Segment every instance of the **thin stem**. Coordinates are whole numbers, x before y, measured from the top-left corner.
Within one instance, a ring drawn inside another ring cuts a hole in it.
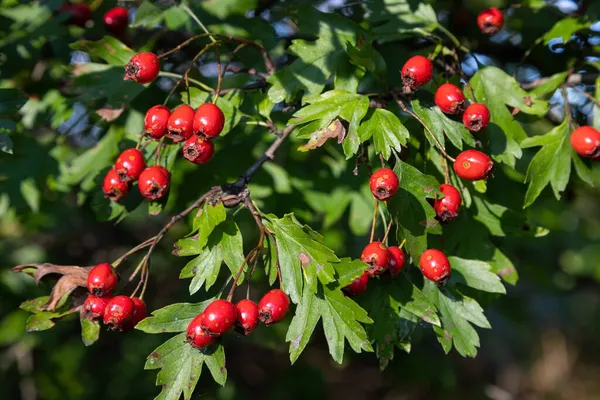
[[[190,65],[183,75],[185,81],[186,87],[189,87],[189,81],[192,79],[189,79],[189,74],[196,62],[200,57],[203,54],[208,51],[212,47],[221,45],[225,41],[216,41],[207,45],[195,55],[190,64]],[[208,91],[212,91],[212,88],[205,86],[211,89]]]
[[[376,224],[377,216],[378,205],[379,201],[376,199],[375,199],[373,211],[372,223],[370,237],[370,243],[373,242],[374,238]]]
[[[444,176],[444,180],[445,184],[450,184],[449,169],[446,158],[442,157],[441,160],[442,167]]]
[[[199,81],[188,77],[188,81],[193,83],[205,91],[210,92],[214,91],[213,90],[212,88],[202,82]],[[174,78],[180,79],[184,79],[184,76],[178,74],[165,71],[160,71],[159,76],[169,77]]]
[[[391,230],[391,228],[393,224],[393,220],[392,218],[387,226],[387,228],[384,237],[382,241],[387,247],[387,242],[389,234]]]
[[[187,12],[190,16],[200,27],[208,36],[212,42],[216,41],[212,34],[211,34],[205,26],[185,2],[182,2],[180,6],[184,9],[183,10]]]
[[[216,104],[221,89],[224,72],[222,75],[222,69],[220,53],[218,48],[214,51],[216,52],[217,60],[217,71],[218,79],[216,91],[213,97],[212,102],[214,104]]]
[[[561,86],[561,93],[563,97],[564,101],[565,117],[567,118],[569,126],[572,130],[574,127],[574,123],[573,121],[571,108],[570,104],[568,100],[568,93],[565,86],[563,86],[565,85]]]
[[[379,154],[380,164],[381,162],[381,168],[385,168],[385,162],[384,158],[382,154]]]
[[[403,239],[403,241],[401,243],[398,247],[401,249],[403,248],[406,242],[406,239]]]
[[[596,106],[600,107],[600,100],[596,99],[595,97],[588,93],[586,91],[574,86],[570,85],[569,86],[569,87],[581,93],[585,96],[590,100],[595,103]]]
[[[456,47],[462,51],[466,53],[470,53],[469,49],[468,49],[461,45],[460,41],[458,40],[454,34],[453,34],[441,24],[436,24],[436,27],[445,34]]]
[[[146,247],[150,246],[155,237],[152,237],[132,248],[112,263],[110,264],[115,268],[117,268],[120,263],[126,259],[126,258],[140,250]]]

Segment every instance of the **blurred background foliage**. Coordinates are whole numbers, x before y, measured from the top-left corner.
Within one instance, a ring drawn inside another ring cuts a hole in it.
[[[13,154],[0,154],[0,387],[4,399],[148,399],[156,396],[155,372],[142,369],[147,355],[165,339],[159,335],[103,333],[101,340],[89,348],[83,347],[76,318],[44,332],[25,334],[26,312],[18,308],[21,301],[49,293],[49,283],[37,287],[30,278],[10,273],[11,266],[32,262],[84,265],[113,260],[160,228],[171,213],[181,209],[211,185],[233,180],[267,148],[254,126],[240,123],[217,144],[217,156],[202,168],[177,160],[171,195],[164,213],[154,218],[141,206],[121,222],[106,221],[108,211],[99,192],[96,167],[115,157],[119,149],[103,139],[110,136],[136,141],[145,109],[164,98],[174,81],[166,76],[148,89],[122,81],[122,67],[100,69],[91,82],[84,76],[71,82],[69,64],[76,66],[92,61],[84,48],[75,50],[70,45],[80,39],[99,40],[106,34],[100,18],[116,2],[96,0],[93,18],[86,28],[64,24],[64,16],[55,15],[61,0],[38,2],[0,0],[0,88],[18,88],[27,95],[0,99],[0,133],[11,118],[19,122],[11,135]],[[560,202],[547,190],[526,212],[532,227],[543,227],[545,235],[505,237],[498,244],[514,263],[520,275],[519,285],[507,287],[508,295],[491,304],[487,314],[494,329],[480,332],[482,343],[477,359],[464,359],[454,352],[445,356],[431,331],[417,331],[410,355],[400,352],[382,373],[373,354],[348,354],[340,367],[330,359],[323,337],[318,334],[294,367],[289,366],[284,326],[262,327],[251,337],[225,336],[229,376],[226,387],[218,387],[207,375],[201,378],[194,398],[237,399],[302,399],[307,398],[372,399],[592,399],[600,397],[600,338],[600,201],[600,167],[594,165],[595,189],[574,178]],[[597,65],[600,46],[600,21],[564,38],[562,32],[538,42],[559,20],[583,10],[594,19],[600,17],[598,1],[530,0],[515,3],[507,14],[507,27],[490,39],[482,37],[475,24],[476,13],[486,6],[509,6],[504,0],[433,0],[439,21],[476,53],[479,60],[513,73],[522,84],[569,69],[577,59]],[[371,201],[363,179],[355,179],[338,146],[326,145],[321,151],[306,153],[295,152],[301,141],[287,143],[276,160],[257,174],[250,188],[262,209],[280,216],[290,211],[324,235],[325,242],[339,254],[358,257],[370,223]],[[280,58],[295,32],[287,6],[309,7],[359,20],[373,2],[345,0],[279,2],[251,0],[218,0],[190,4],[211,31],[230,33],[258,41]],[[127,2],[133,27],[123,41],[134,50],[174,48],[185,37],[165,30],[183,32],[198,29],[183,8],[169,0],[153,2]],[[172,242],[188,232],[184,223],[172,229],[153,257],[153,274],[146,299],[150,310],[189,299],[186,282],[177,277],[186,261],[170,255]],[[423,47],[424,43],[408,36],[404,42],[388,42],[377,47],[386,64],[390,81],[399,81],[398,70],[406,58],[405,49]],[[599,109],[579,91],[569,89],[569,99],[579,123],[600,124]],[[163,69],[182,74],[194,51],[177,53]],[[244,114],[260,113],[261,93],[242,105],[235,98],[227,99]],[[192,71],[214,83],[215,59],[205,58]],[[94,111],[108,104],[118,109],[125,100],[127,107],[110,123]],[[254,243],[252,219],[241,213],[238,222],[247,243]],[[551,121],[530,122],[522,118],[529,135],[547,133]],[[562,96],[549,94],[552,115],[563,118]],[[238,74],[224,81],[225,88],[244,86],[251,77]],[[248,67],[262,61],[250,51],[238,55]],[[253,291],[264,292],[266,279],[258,272],[253,279]],[[474,74],[478,66],[468,55],[462,65],[467,76]],[[593,90],[594,81],[581,83],[580,89]],[[517,66],[528,49],[532,53],[517,71]],[[10,113],[24,104],[17,119]],[[525,166],[534,152],[525,153]]]

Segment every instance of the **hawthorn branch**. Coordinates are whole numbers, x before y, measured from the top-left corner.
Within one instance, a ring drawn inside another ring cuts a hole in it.
[[[583,84],[594,84],[599,74],[597,73],[576,73],[568,76],[564,83],[569,86]],[[525,90],[530,90],[544,84],[549,81],[552,77],[544,77],[535,80],[531,82],[521,84],[521,88]]]

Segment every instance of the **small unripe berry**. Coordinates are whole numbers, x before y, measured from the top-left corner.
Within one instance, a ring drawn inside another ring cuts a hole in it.
[[[155,54],[148,52],[144,52],[134,55],[125,67],[125,75],[124,80],[131,80],[138,83],[143,84],[149,83],[155,80],[160,71],[160,62],[158,58]]]
[[[407,94],[411,93],[422,86],[428,83],[433,78],[433,63],[427,58],[419,55],[410,58],[404,65],[401,71],[403,82],[403,91]]]
[[[130,183],[121,181],[121,180],[117,172],[113,167],[107,173],[103,181],[102,189],[106,198],[112,201],[118,201],[125,197],[129,193],[130,187]]]
[[[451,275],[451,267],[448,259],[442,251],[435,249],[427,249],[422,255],[419,263],[421,271],[426,278],[441,286],[447,282]]]
[[[146,318],[147,314],[147,310],[145,302],[141,299],[137,297],[133,297],[132,299],[134,307],[132,318],[130,322],[129,328],[133,328],[141,321]]]
[[[256,303],[252,301],[247,299],[243,299],[236,304],[237,320],[236,319],[235,329],[236,331],[245,335],[249,335],[254,329],[258,323],[258,307]]]
[[[142,172],[146,167],[146,165],[143,154],[138,150],[133,147],[122,152],[117,159],[115,165],[115,169],[121,181],[125,182],[129,182],[137,180]]]
[[[184,144],[182,150],[184,157],[191,162],[197,164],[204,164],[209,162],[212,157],[214,153],[214,145],[212,142],[203,139],[197,135],[192,135]]]
[[[393,170],[386,168],[381,168],[370,176],[370,189],[375,198],[379,200],[386,200],[394,196],[397,192],[399,188],[399,181],[398,177]]]
[[[394,276],[398,275],[404,267],[405,262],[406,258],[405,254],[401,248],[395,246],[388,247],[389,256],[389,260],[388,269],[391,275]]]
[[[263,296],[259,302],[258,306],[259,310],[259,320],[266,325],[269,325],[281,321],[286,315],[289,309],[290,302],[288,297],[282,290],[276,289],[272,289]]]
[[[455,85],[449,83],[445,83],[438,88],[434,96],[434,102],[445,114],[457,114],[462,112],[464,107],[465,99],[463,91]]]
[[[490,113],[488,108],[486,105],[478,103],[471,103],[466,109],[463,115],[462,119],[465,126],[469,131],[474,132],[478,132],[487,127],[489,123],[490,119]]]
[[[104,324],[108,326],[110,329],[123,331],[127,329],[132,319],[134,310],[134,304],[131,298],[123,295],[119,295],[110,299],[106,307],[103,319]]]
[[[76,4],[62,3],[59,9],[59,12],[69,14],[70,16],[66,23],[71,24],[79,26],[84,27],[87,22],[91,18],[92,14],[90,7],[86,4]]]
[[[237,314],[235,306],[230,301],[220,299],[214,301],[209,305],[206,308],[203,313],[205,318],[202,321],[202,326],[210,335],[217,336],[221,335],[234,326],[237,318]]]
[[[144,125],[145,133],[149,136],[155,139],[159,139],[163,137],[167,132],[168,128],[167,127],[168,121],[171,114],[170,110],[166,107],[162,105],[155,105],[148,110],[145,116]]]
[[[369,275],[365,272],[360,276],[356,278],[348,285],[341,290],[348,296],[351,297],[359,295],[363,293],[367,290],[368,285]]]
[[[217,338],[212,336],[207,332],[203,329],[202,324],[204,317],[204,313],[201,313],[193,319],[188,326],[186,336],[186,340],[191,346],[199,349],[203,349],[207,347],[216,342]]]
[[[477,18],[477,23],[481,31],[485,34],[491,35],[496,33],[502,29],[504,22],[504,18],[502,12],[497,8],[493,7],[484,10],[480,12]]]
[[[454,170],[458,176],[464,179],[473,181],[486,179],[492,170],[494,165],[494,163],[488,155],[477,150],[470,149],[462,152],[457,156],[453,166]]]
[[[102,320],[107,305],[111,297],[99,297],[92,294],[89,294],[84,302],[82,311],[83,317],[92,320]]]
[[[112,33],[116,35],[120,35],[127,30],[129,22],[128,15],[128,10],[123,7],[115,7],[110,9],[104,14],[103,19],[103,23],[106,29]]]
[[[382,274],[388,268],[390,256],[387,247],[381,242],[376,241],[368,244],[364,249],[361,254],[360,260],[370,265],[367,270],[367,274],[371,277]]]
[[[570,142],[572,147],[579,155],[597,160],[600,160],[600,131],[597,130],[589,126],[582,126],[573,131],[570,138]]]
[[[114,268],[109,263],[101,263],[92,268],[89,273],[87,279],[87,288],[94,296],[102,297],[109,294],[116,286],[118,282],[118,276]]]
[[[194,109],[188,105],[184,104],[176,108],[169,117],[167,127],[167,137],[171,139],[176,143],[184,141],[191,137],[193,133],[192,130],[194,114]]]
[[[170,176],[165,173],[164,167],[158,166],[152,166],[143,170],[139,177],[138,186],[142,196],[151,200],[156,200],[161,198],[168,193],[170,182]]]
[[[444,196],[443,198],[437,199],[434,204],[434,209],[439,220],[444,223],[452,221],[453,219],[457,217],[461,206],[461,196],[457,188],[449,184],[440,184],[440,190]]]
[[[195,113],[193,120],[193,133],[197,134],[202,137],[209,139],[219,136],[224,127],[225,119],[224,115],[220,108],[214,104],[210,103],[205,103],[200,106]]]

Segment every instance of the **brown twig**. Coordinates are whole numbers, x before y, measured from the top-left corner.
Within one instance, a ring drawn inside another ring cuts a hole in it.
[[[213,104],[216,104],[221,88],[224,72],[222,75],[222,69],[220,53],[218,46],[215,51],[217,58],[217,87],[214,95],[212,100]]]
[[[565,118],[567,118],[568,124],[570,129],[574,129],[574,123],[570,104],[568,100],[568,93],[565,85],[562,85],[560,90],[564,100],[564,106]]]
[[[119,264],[123,261],[128,257],[138,251],[146,247],[150,246],[152,242],[155,238],[155,236],[154,236],[141,243],[128,251],[112,263],[110,264],[115,268],[117,268]]]
[[[572,85],[567,85],[571,88],[581,93],[585,96],[590,100],[595,103],[596,106],[600,107],[600,100],[596,99],[595,97],[583,90]]]
[[[386,231],[383,239],[382,240],[383,243],[387,243],[388,236],[391,230],[391,228],[393,224],[393,218],[391,218],[389,223],[386,229]]]
[[[377,211],[379,202],[376,198],[375,200],[373,210],[373,214],[371,230],[370,235],[370,243],[373,242],[374,238],[376,224],[377,216]]]
[[[445,184],[450,184],[449,168],[447,162],[446,158],[442,157],[441,160],[442,167],[444,176]]]

